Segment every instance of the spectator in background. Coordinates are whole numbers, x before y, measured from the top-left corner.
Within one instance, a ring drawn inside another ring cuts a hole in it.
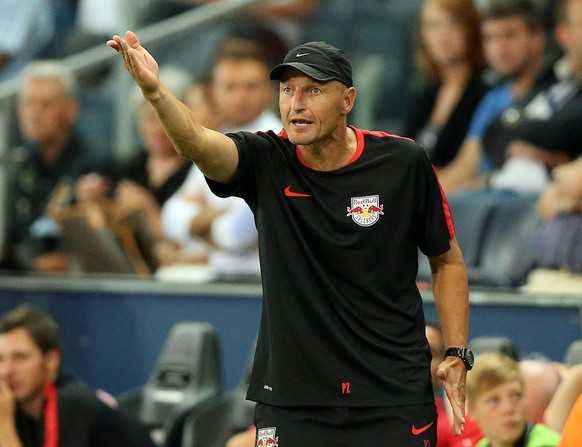
[[[63,374],[61,370],[61,341],[57,324],[49,315],[28,305],[22,305],[0,317],[0,444],[4,447],[87,447],[91,446],[124,447],[154,447],[147,433],[137,422],[113,408],[100,399],[97,392],[77,378]]]
[[[15,78],[27,64],[38,58],[49,44],[53,36],[55,27],[53,11],[50,4],[50,0],[21,0],[13,2],[5,0],[0,2],[0,82]]]
[[[579,292],[582,281],[582,156],[576,160],[556,167],[552,172],[553,181],[543,190],[538,201],[538,213],[543,222],[535,240],[534,251],[538,268],[530,275],[528,287],[533,290],[543,290],[548,291],[559,290]]]
[[[582,25],[582,2],[573,0],[561,0],[557,5],[556,41],[562,46],[565,54],[554,66],[554,82],[536,95],[512,107],[488,124],[483,134],[481,152],[492,166],[492,173],[480,175],[477,171],[477,161],[462,166],[465,179],[470,183],[484,185],[488,183],[492,188],[524,192],[539,193],[549,181],[549,170],[558,164],[581,155],[582,141],[582,84],[580,80],[582,73],[582,35],[579,31]]]
[[[556,391],[560,383],[560,372],[556,365],[546,360],[528,359],[524,359],[519,362],[520,368],[524,383],[524,395],[525,417],[528,422],[539,423],[544,422],[544,413]]]
[[[156,242],[162,237],[161,222],[161,207],[183,184],[192,165],[189,161],[178,155],[162,126],[152,106],[145,99],[136,85],[130,97],[136,113],[140,138],[140,145],[133,156],[113,168],[113,172],[107,175],[94,172],[79,179],[76,186],[76,197],[79,202],[99,201],[112,197],[117,220],[128,220],[135,216],[146,227],[138,241],[144,256],[152,269],[157,267],[157,261],[153,252]],[[177,67],[165,67],[160,73],[160,78],[177,97],[184,99],[192,80],[188,73]]]
[[[483,148],[495,168],[490,180],[491,187],[518,190],[532,190],[538,193],[548,182],[550,169],[564,161],[571,160],[582,154],[582,31],[582,0],[560,0],[556,5],[556,13],[557,21],[555,31],[556,40],[563,49],[564,55],[554,66],[555,82],[538,94],[521,109],[513,122],[495,121],[488,127],[483,140]]]
[[[439,179],[445,192],[454,192],[483,186],[484,179],[478,175],[482,167],[481,162],[484,151],[483,140],[487,127],[496,119],[500,117],[512,120],[517,110],[515,106],[526,102],[555,79],[552,73],[543,67],[543,55],[545,39],[544,21],[540,18],[533,0],[490,0],[482,11],[482,25],[483,47],[487,63],[492,70],[501,77],[503,82],[486,94],[475,111],[466,137],[456,157],[446,168],[439,170]]]
[[[162,223],[164,234],[178,250],[172,251],[166,242],[163,249],[166,264],[185,262],[208,263],[212,276],[227,279],[259,277],[258,245],[256,229],[252,213],[242,199],[232,197],[227,199],[216,197],[210,190],[201,171],[193,165],[184,186],[167,202],[162,211]],[[253,41],[234,38],[225,42],[217,54],[212,73],[212,98],[222,122],[220,129],[223,133],[239,130],[253,131],[280,130],[281,122],[271,108],[275,91],[269,77],[269,65],[259,45]]]
[[[280,129],[282,124],[273,109],[274,94],[275,90],[273,84],[269,78],[269,68],[268,61],[262,52],[262,47],[257,43],[251,40],[234,38],[225,41],[218,51],[212,71],[212,96],[223,120],[223,124],[219,131],[225,133],[237,130]]]
[[[485,437],[478,443],[476,447],[512,447],[516,446],[531,447],[550,447],[558,445],[560,435],[543,424],[528,423],[525,416],[524,391],[524,383],[518,362],[502,354],[495,352],[486,352],[476,357],[474,370],[468,376],[466,385],[469,413],[479,426]]]
[[[413,94],[408,112],[404,120],[403,135],[414,139],[424,147],[436,167],[446,166],[456,156],[465,136],[474,111],[481,99],[488,89],[482,78],[482,71],[485,65],[482,44],[479,13],[471,0],[425,0],[417,28],[417,62],[424,78],[423,86]]]
[[[212,94],[212,81],[210,76],[203,76],[191,85],[186,94],[185,103],[192,111],[199,122],[206,127],[215,130],[219,130],[223,124],[222,114],[218,108]]]
[[[582,438],[582,394],[580,394],[573,406],[565,423],[560,441],[557,447],[578,447]]]
[[[546,424],[553,429],[563,434],[558,445],[558,447],[578,447],[582,438],[582,364],[576,364],[564,370],[562,380],[545,412],[544,419]]]
[[[68,270],[68,260],[61,251],[59,230],[47,208],[52,199],[67,205],[70,201],[73,182],[79,177],[93,170],[99,163],[73,128],[79,112],[77,97],[77,82],[73,73],[59,62],[50,60],[32,62],[22,74],[17,111],[21,133],[25,141],[23,146],[13,149],[10,154],[8,219],[2,268],[20,271],[62,272]]]

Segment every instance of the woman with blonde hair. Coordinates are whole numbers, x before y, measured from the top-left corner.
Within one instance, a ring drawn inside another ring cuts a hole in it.
[[[422,8],[417,29],[417,49],[416,56],[417,64],[423,79],[422,86],[416,90],[412,97],[409,109],[404,121],[403,135],[413,138],[423,146],[431,158],[432,163],[437,167],[445,166],[454,158],[460,147],[467,131],[472,115],[480,100],[488,88],[481,77],[485,64],[482,48],[479,13],[472,0],[426,0]]]

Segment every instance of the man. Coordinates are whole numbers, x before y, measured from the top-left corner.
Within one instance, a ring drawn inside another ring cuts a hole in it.
[[[188,177],[181,188],[164,206],[162,212],[162,225],[166,237],[179,244],[180,249],[178,257],[174,261],[195,260],[199,265],[202,258],[208,267],[208,272],[212,278],[231,279],[257,279],[259,275],[259,264],[257,234],[252,213],[244,202],[237,198],[224,199],[216,197],[210,190],[202,173],[196,166],[192,166]],[[272,110],[274,88],[269,77],[269,65],[259,45],[250,40],[235,38],[226,40],[218,51],[212,72],[211,87],[217,114],[223,121],[220,131],[224,133],[235,131],[264,131],[281,129],[281,122]]]
[[[58,61],[35,61],[25,68],[21,78],[21,87],[18,98],[18,114],[20,129],[25,141],[24,145],[13,150],[10,155],[9,202],[7,233],[3,260],[0,254],[0,266],[7,269],[49,272],[62,272],[68,269],[67,259],[60,252],[60,238],[58,229],[50,213],[49,206],[51,202],[65,205],[72,197],[72,185],[76,178],[95,169],[95,163],[86,145],[73,129],[79,110],[79,105],[76,98],[77,82],[72,72]]]
[[[455,158],[446,168],[439,170],[439,179],[446,192],[456,192],[484,185],[484,177],[480,176],[484,151],[483,140],[487,128],[497,117],[503,117],[507,120],[515,120],[519,110],[515,107],[538,91],[553,80],[542,67],[545,38],[544,24],[536,9],[535,1],[530,0],[491,0],[482,12],[482,26],[483,44],[486,60],[491,69],[504,81],[484,96],[476,111],[461,149]]]
[[[96,392],[79,380],[60,373],[60,338],[57,324],[49,315],[28,305],[21,305],[0,317],[0,444],[4,447],[41,447],[126,446],[154,446],[147,434],[136,422],[121,414],[97,397]]]
[[[527,421],[537,423],[544,422],[544,413],[556,391],[560,383],[560,373],[555,364],[542,359],[527,359],[519,361],[519,364],[524,384],[524,396],[525,416]]]
[[[214,191],[224,196],[234,193],[244,198],[253,210],[259,234],[264,305],[248,398],[258,402],[255,417],[258,445],[278,444],[288,446],[320,445],[419,446],[436,444],[436,413],[430,375],[430,354],[425,335],[422,301],[416,285],[418,245],[431,258],[435,296],[447,351],[438,371],[453,407],[455,433],[461,433],[464,422],[464,385],[467,369],[472,368],[472,355],[467,348],[468,314],[468,292],[466,272],[446,203],[424,149],[410,140],[347,126],[347,114],[352,110],[356,96],[350,64],[343,51],[319,41],[294,47],[269,76],[279,82],[279,107],[284,129],[280,134],[269,132],[220,134],[196,124],[187,108],[168,93],[157,77],[157,64],[131,31],[126,33],[127,40],[115,35],[107,44],[118,50],[146,98],[154,105],[178,151],[194,161],[206,176]]]
[[[236,38],[232,38],[225,41],[218,51],[212,71],[211,85],[213,98],[224,121],[220,130],[225,133],[233,130],[270,130],[280,128],[281,123],[271,109],[273,98],[274,89],[269,77],[269,66],[266,58],[262,53],[262,48],[256,43],[250,40]]]
[[[549,170],[557,165],[582,155],[582,56],[582,0],[561,0],[557,5],[556,13],[557,21],[555,31],[556,40],[563,49],[564,55],[554,66],[555,82],[543,90],[523,106],[519,119],[509,125],[498,123],[489,127],[484,139],[484,147],[495,168],[490,182],[493,187],[520,190],[528,187],[538,194],[549,183]],[[539,172],[536,179],[535,172]]]

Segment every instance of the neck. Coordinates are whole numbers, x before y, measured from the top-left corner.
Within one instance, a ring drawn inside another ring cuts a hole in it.
[[[40,143],[40,152],[44,163],[49,166],[54,164],[60,155],[70,138],[70,132],[64,132],[66,133],[60,134],[49,140]]]
[[[311,168],[318,171],[331,171],[343,167],[351,159],[357,148],[357,139],[354,130],[346,126],[341,126],[337,131],[335,136],[330,138],[323,142],[298,147],[304,162]]]
[[[534,85],[541,64],[541,60],[537,62],[532,61],[529,67],[523,70],[523,73],[511,80],[511,88],[512,94],[514,99],[519,100],[525,97]]]
[[[444,84],[449,84],[465,83],[471,77],[472,73],[472,69],[468,63],[463,62],[463,63],[450,64],[441,68],[441,82]]]
[[[43,391],[39,395],[25,402],[21,402],[21,407],[25,414],[35,419],[40,419],[43,413],[45,401]]]

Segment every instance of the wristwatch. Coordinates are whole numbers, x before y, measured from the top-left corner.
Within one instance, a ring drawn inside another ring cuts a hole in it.
[[[467,347],[451,347],[445,350],[444,358],[449,356],[461,358],[467,370],[468,371],[472,369],[474,364],[474,357],[473,353],[471,349]]]

